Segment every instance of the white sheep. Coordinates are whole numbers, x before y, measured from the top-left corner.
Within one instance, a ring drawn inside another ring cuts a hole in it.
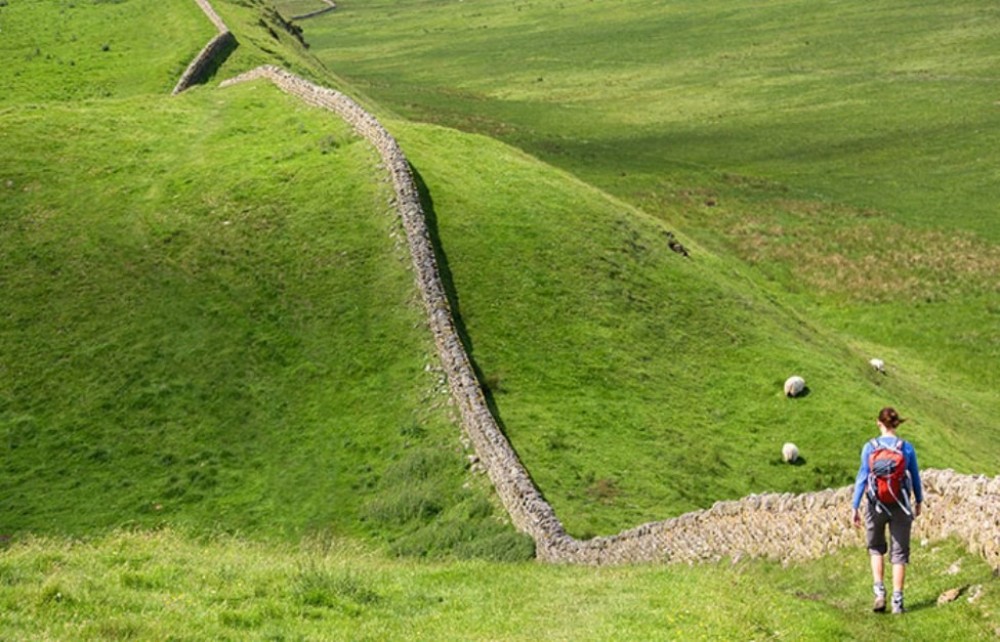
[[[801,394],[805,388],[805,381],[802,377],[795,375],[796,376],[789,377],[784,384],[784,394],[789,397],[795,397]]]
[[[878,358],[872,358],[869,362],[870,366],[877,371],[881,373],[885,374],[885,364],[883,360]]]
[[[784,462],[793,463],[799,458],[799,451],[796,445],[790,442],[783,444],[782,451],[782,455]]]

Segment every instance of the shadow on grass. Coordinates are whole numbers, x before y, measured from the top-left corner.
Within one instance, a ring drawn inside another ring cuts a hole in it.
[[[521,459],[514,444],[510,441],[506,427],[495,402],[494,392],[487,384],[488,380],[475,361],[473,342],[467,331],[461,312],[458,293],[455,287],[447,256],[440,238],[437,219],[431,195],[418,170],[410,163],[411,170],[425,217],[425,223],[432,246],[439,274],[448,302],[457,334],[465,350],[474,375],[484,396],[489,411],[512,451],[520,462]],[[530,470],[523,466],[523,470],[541,498],[548,503],[544,492],[535,480]]]
[[[929,598],[912,604],[904,602],[905,610],[904,614],[906,613],[919,611],[936,607],[937,605],[937,600],[933,598]]]
[[[190,85],[193,86],[207,83],[215,77],[219,70],[237,48],[239,44],[234,35],[230,32],[227,37],[222,38],[219,42],[216,51],[208,59],[197,71],[191,79]]]
[[[487,379],[474,359],[474,344],[465,327],[461,312],[459,298],[453,279],[446,253],[441,242],[433,200],[418,170],[410,164],[410,166],[424,213],[428,233],[431,241],[440,278],[448,300],[456,330],[468,357],[489,409],[502,432],[506,435],[507,433],[494,399],[494,393],[486,383]]]

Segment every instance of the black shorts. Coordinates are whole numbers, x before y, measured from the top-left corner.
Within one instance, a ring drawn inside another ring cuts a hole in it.
[[[884,555],[889,551],[891,564],[905,564],[909,563],[910,547],[910,538],[913,520],[912,515],[908,514],[899,506],[889,506],[885,509],[876,504],[869,502],[867,508],[865,519],[867,544],[870,555]],[[888,526],[891,544],[891,550],[886,540],[886,526]]]

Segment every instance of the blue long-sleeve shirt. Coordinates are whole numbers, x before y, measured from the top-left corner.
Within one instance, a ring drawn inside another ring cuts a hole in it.
[[[867,486],[870,471],[869,462],[873,447],[870,440],[862,449],[860,466],[856,480],[852,505],[853,509],[858,509]],[[923,503],[923,493],[915,449],[908,441],[904,441],[902,450],[907,462],[907,469],[910,475],[911,483],[911,489],[917,503]],[[884,435],[877,438],[878,442],[883,445],[890,446],[894,445],[899,438],[894,436]]]

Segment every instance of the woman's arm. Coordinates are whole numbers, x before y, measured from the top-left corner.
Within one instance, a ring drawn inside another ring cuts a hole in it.
[[[916,452],[913,446],[907,442],[908,450],[906,454],[907,458],[907,467],[912,483],[912,489],[917,505],[923,503],[923,492]]]
[[[856,510],[860,509],[860,503],[866,487],[869,475],[869,465],[868,461],[870,457],[871,445],[869,441],[862,449],[861,453],[859,470],[856,478],[854,494],[852,502],[852,508]]]

